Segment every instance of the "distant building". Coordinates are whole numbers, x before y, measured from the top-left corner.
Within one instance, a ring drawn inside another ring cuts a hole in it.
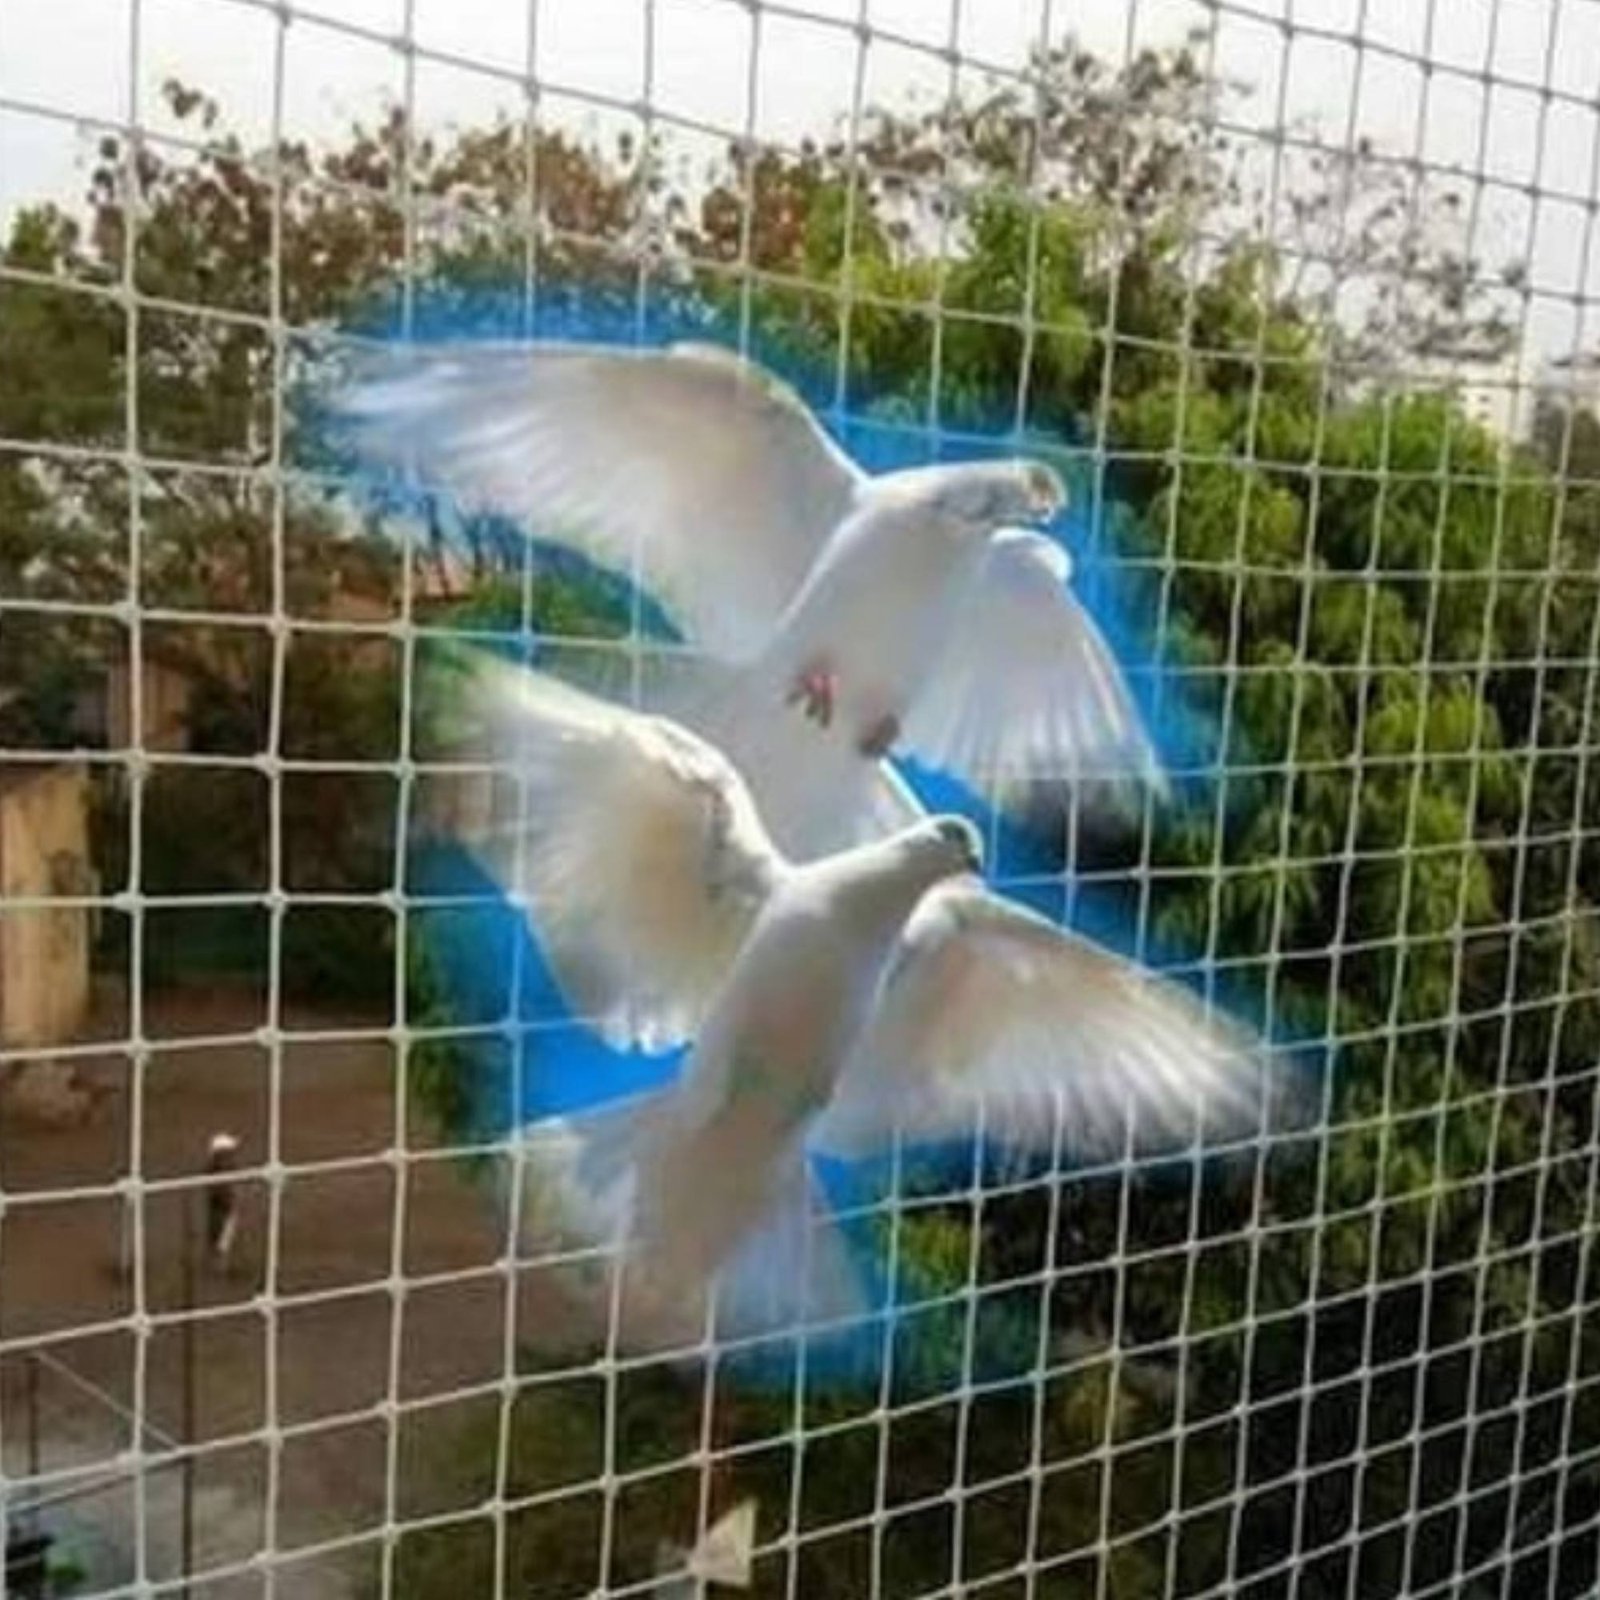
[[[1519,354],[1469,342],[1453,348],[1439,348],[1406,363],[1404,371],[1405,386],[1435,389],[1454,394],[1465,416],[1506,442],[1519,442],[1526,438],[1532,426],[1535,384]]]
[[[0,774],[0,1042],[16,1048],[61,1044],[79,1035],[89,1004],[93,907],[82,905],[8,907],[7,901],[86,896],[94,892],[88,834],[88,775],[80,763],[61,764]]]
[[[1600,413],[1600,352],[1587,352],[1546,361],[1541,371],[1539,385],[1541,391],[1563,400],[1570,398],[1574,407]]]
[[[194,692],[193,678],[181,668],[146,654],[142,662],[140,681],[140,748],[151,751],[180,752],[190,748],[189,723]],[[125,750],[134,747],[131,674],[127,665],[119,660],[108,672],[104,692],[103,727],[98,730],[108,749]]]
[[[1546,450],[1552,462],[1564,459],[1568,415],[1585,415],[1600,421],[1600,352],[1588,352],[1547,361],[1541,370],[1536,399],[1545,416],[1541,429]],[[1592,464],[1585,470],[1593,472]]]

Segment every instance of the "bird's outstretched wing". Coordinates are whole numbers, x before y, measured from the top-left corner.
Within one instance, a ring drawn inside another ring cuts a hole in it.
[[[762,369],[715,346],[681,345],[665,349],[484,343],[392,348],[367,358],[337,403],[359,450],[369,459],[451,494],[464,508],[514,518],[539,536],[570,542],[604,565],[635,578],[693,639],[717,654],[743,658],[760,647],[848,506],[862,475],[828,437],[797,395]]]
[[[489,840],[490,863],[502,882],[521,895],[574,1009],[613,1041],[663,1049],[691,1037],[755,916],[786,864],[767,836],[741,778],[716,750],[674,722],[607,703],[541,673],[486,656],[472,661],[466,678],[467,714],[477,719],[497,765],[505,765],[520,787],[519,820]]]
[[[1124,1149],[1130,1115],[1142,1149],[1154,1138],[1185,1146],[1203,1130],[1211,1139],[1259,1124],[1265,1052],[1256,1037],[1181,987],[972,884],[953,884],[927,895],[908,924],[897,961],[885,980],[877,1012],[814,1136],[820,1146],[847,1156],[880,1150],[896,1130],[911,1144],[982,1135],[1017,1148],[1067,1153],[1079,1158],[1112,1158]]]
[[[1001,793],[1025,781],[1135,780],[1165,787],[1161,766],[1116,661],[1094,621],[1069,589],[1070,563],[1060,545],[1037,533],[1007,528],[990,539],[972,594],[909,711],[903,742],[925,765],[957,774],[985,793]]]

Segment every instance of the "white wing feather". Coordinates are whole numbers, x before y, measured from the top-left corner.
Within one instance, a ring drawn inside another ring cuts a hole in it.
[[[716,347],[688,345],[653,351],[574,345],[512,345],[486,343],[393,349],[376,358],[340,402],[357,446],[369,458],[448,492],[469,511],[491,511],[526,524],[534,533],[570,542],[601,563],[637,579],[691,636],[717,654],[741,658],[759,649],[847,508],[862,477],[791,390],[754,365]]]
[[[1143,1145],[1150,1136],[1187,1146],[1203,1126],[1209,1135],[1250,1126],[1259,1116],[1264,1051],[1253,1035],[1178,986],[973,885],[951,885],[927,895],[908,923],[898,961],[886,979],[875,1015],[815,1136],[818,1145],[848,1156],[883,1146],[896,1128],[911,1142],[966,1137],[978,1130],[1001,1144],[1050,1151],[1060,1129],[1061,1149],[1080,1158],[1111,1158],[1122,1151],[1130,1115]]]
[[[963,776],[984,789],[1003,790],[1023,780],[1139,779],[1164,787],[1160,765],[1116,661],[1093,620],[1069,589],[1070,562],[1060,546],[1039,534],[1007,528],[990,539],[972,594],[909,711],[904,742],[925,764]]]
[[[716,750],[677,724],[602,701],[535,671],[484,658],[472,668],[468,709],[482,719],[496,763],[508,767],[523,787],[526,824],[494,839],[491,865],[524,899],[571,1004],[612,1041],[662,1049],[691,1037],[766,896],[787,865],[771,844],[741,778]]]

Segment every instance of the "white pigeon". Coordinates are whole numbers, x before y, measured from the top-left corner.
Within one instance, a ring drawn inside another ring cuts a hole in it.
[[[493,512],[575,546],[653,595],[701,658],[691,672],[666,679],[649,701],[707,736],[745,772],[776,840],[804,857],[884,834],[922,814],[883,756],[892,751],[960,777],[988,798],[1005,799],[1028,781],[1165,780],[1108,644],[1069,587],[1070,560],[1054,540],[1009,524],[1047,521],[1066,503],[1058,474],[1038,461],[971,462],[868,475],[841,452],[794,392],[762,369],[714,345],[641,350],[595,346],[470,344],[396,349],[379,354],[340,400],[357,445],[373,462],[414,473],[469,511]]]
[[[499,660],[482,660],[466,682],[497,762],[516,776],[524,818],[489,841],[488,862],[532,920],[572,1008],[614,1041],[658,1049],[693,1040],[682,1074],[671,1088],[533,1129],[533,1144],[572,1175],[561,1192],[630,1238],[638,1271],[666,1294],[698,1292],[724,1264],[740,1286],[733,1321],[750,1326],[860,1310],[861,1283],[813,1185],[807,1150],[854,1158],[888,1148],[897,1132],[913,1145],[982,1134],[1014,1148],[1118,1156],[1131,1112],[1141,1133],[1186,1144],[1257,1113],[1262,1051],[1256,1038],[1179,987],[985,890],[980,881],[981,837],[963,817],[928,817],[890,837],[799,864],[772,844],[745,784],[724,756],[688,730]]]

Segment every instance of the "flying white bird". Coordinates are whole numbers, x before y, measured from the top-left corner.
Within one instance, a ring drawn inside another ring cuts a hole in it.
[[[1124,1147],[1130,1110],[1141,1133],[1185,1143],[1258,1112],[1260,1042],[1185,990],[983,889],[980,836],[963,817],[928,817],[892,836],[799,864],[772,844],[745,784],[724,756],[680,724],[619,706],[540,674],[486,659],[468,677],[482,729],[525,793],[526,819],[489,842],[489,862],[528,911],[572,1008],[615,1041],[658,1049],[693,1040],[681,1077],[668,1089],[533,1129],[550,1167],[571,1172],[562,1193],[631,1240],[636,1269],[659,1290],[697,1292],[721,1266],[736,1287],[735,1325],[861,1310],[861,1279],[813,1184],[808,1149],[850,1158],[888,1148],[897,1131],[913,1146],[982,1134],[1014,1148],[1116,1156]]]
[[[836,446],[796,394],[759,367],[713,345],[641,350],[592,346],[466,344],[386,351],[340,401],[358,447],[374,462],[415,473],[469,511],[491,511],[573,544],[603,565],[630,575],[702,654],[687,676],[668,677],[651,703],[710,738],[746,774],[777,841],[805,857],[889,832],[922,812],[882,757],[894,750],[1002,800],[1027,781],[1165,780],[1107,642],[1069,588],[1070,559],[1053,539],[1009,524],[1048,521],[1066,502],[1058,475],[1039,461],[973,462],[867,475]]]

